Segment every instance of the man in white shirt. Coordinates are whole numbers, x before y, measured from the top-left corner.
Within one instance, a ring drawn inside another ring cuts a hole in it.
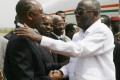
[[[113,61],[113,57],[114,41],[113,35],[111,31],[107,26],[102,23],[101,24],[100,15],[100,5],[98,1],[94,0],[81,0],[78,5],[75,11],[75,14],[78,26],[81,28],[80,32],[76,33],[73,37],[73,40],[68,42],[64,42],[59,40],[55,40],[44,36],[38,35],[31,29],[26,26],[24,27],[26,28],[19,29],[15,29],[15,33],[18,35],[24,36],[32,40],[37,42],[41,45],[51,49],[60,54],[65,55],[71,57],[70,60],[70,62],[59,70],[54,71],[54,77],[57,73],[57,75],[63,75],[63,77],[69,76],[69,79],[72,80],[115,80],[115,69]],[[26,33],[26,34],[24,33],[25,31]],[[34,37],[31,36],[35,35],[34,36]]]

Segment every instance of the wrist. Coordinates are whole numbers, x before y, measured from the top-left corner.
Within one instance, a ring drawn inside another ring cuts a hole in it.
[[[42,39],[42,36],[38,34],[39,35],[36,35],[35,41],[40,44]]]
[[[63,73],[61,70],[59,70],[61,74],[62,78],[64,74]]]

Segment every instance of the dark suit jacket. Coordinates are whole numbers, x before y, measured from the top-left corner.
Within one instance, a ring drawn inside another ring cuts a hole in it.
[[[115,46],[113,54],[114,56],[113,60],[114,58],[114,62],[116,70],[116,80],[120,80],[120,42],[119,44],[116,40],[115,42]]]
[[[56,60],[57,59],[58,64],[59,63],[62,63],[69,60],[69,57],[63,55],[57,54],[56,58],[57,56]],[[55,35],[51,34],[50,37],[54,39],[59,40]]]
[[[12,32],[14,31],[12,31],[10,32],[3,37],[9,40],[13,39],[13,37],[14,39],[16,35]]]
[[[50,71],[51,70],[55,70],[60,69],[61,66],[59,62],[58,64],[55,60],[55,57],[53,53],[49,50],[46,48],[42,46],[39,46],[39,50],[43,52],[43,55],[42,55],[46,64],[47,75]]]
[[[5,60],[4,65],[4,69],[5,75],[7,79],[8,80],[51,80],[49,76],[47,76],[46,65],[46,64],[43,57],[42,53],[45,53],[41,51],[40,51],[37,45],[33,42],[21,37],[17,37],[13,39],[8,42],[8,44],[6,52]]]
[[[55,58],[58,63],[62,63],[63,64],[59,66],[61,67],[66,64],[68,63],[70,58],[66,56],[58,54],[54,54],[54,56],[57,58]],[[54,39],[59,40],[55,35],[51,34],[50,37]],[[69,78],[64,78],[61,80],[69,80]],[[64,38],[63,41],[65,40]]]

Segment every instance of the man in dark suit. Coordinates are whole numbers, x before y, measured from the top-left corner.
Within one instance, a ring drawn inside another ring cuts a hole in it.
[[[57,15],[54,15],[52,16],[53,20],[53,31],[50,36],[51,38],[64,41],[66,42],[72,40],[70,38],[65,35],[64,34],[65,27],[65,23],[61,16]],[[57,62],[60,63],[64,63],[62,64],[66,63],[65,64],[69,61],[69,57],[58,54],[57,55]]]
[[[61,68],[61,63],[57,63],[57,59],[56,54],[53,54],[52,51],[42,46],[40,46],[40,50],[44,51],[43,57],[44,57],[47,68],[47,72],[48,74],[50,70],[56,70]],[[38,30],[41,35],[48,36],[49,38],[51,31],[52,33],[52,27],[53,21],[51,16],[47,14],[46,13],[42,19],[41,25],[39,29]]]
[[[55,78],[51,75],[47,76],[47,68],[45,60],[42,53],[46,52],[41,48],[39,48],[37,43],[33,42],[32,41],[25,38],[26,37],[21,37],[13,36],[15,37],[9,40],[6,52],[5,60],[4,65],[4,69],[5,75],[7,79],[8,80],[52,80],[50,79],[55,80]],[[25,24],[29,25],[29,27],[36,29],[38,29],[40,27],[42,16],[43,18],[43,10],[41,4],[35,0],[19,0],[19,1],[16,6],[16,10],[18,18],[20,23],[25,25]]]

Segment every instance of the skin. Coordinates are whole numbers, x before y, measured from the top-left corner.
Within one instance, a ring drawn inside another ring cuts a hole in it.
[[[0,80],[3,80],[3,74],[1,70],[0,71]]]
[[[32,28],[36,28],[36,29],[40,27],[40,23],[43,16],[43,10],[41,4],[39,2],[32,0],[30,1],[32,2],[30,2],[33,7],[32,10],[30,10],[26,11],[24,15],[22,16],[18,14],[19,22],[23,24],[25,23],[27,25]]]
[[[65,23],[65,17],[66,17],[65,13],[58,13],[58,15],[62,17],[62,18]]]
[[[53,21],[51,16],[49,15],[45,15],[42,21],[39,29],[37,30],[39,31],[41,35],[50,36],[51,31],[52,33],[53,26],[52,28]]]
[[[53,18],[53,32],[59,36],[63,35],[64,34],[64,30],[65,28],[63,19],[59,16],[55,18]],[[54,26],[57,25],[59,26]]]
[[[73,35],[78,32],[78,28],[80,28],[75,25],[73,25],[73,30],[66,31],[66,36],[67,36],[72,40]]]
[[[98,18],[98,15],[94,15],[95,10],[94,12],[95,8],[96,7],[92,6],[92,1],[88,0],[86,1],[82,0],[84,1],[81,1],[78,5],[76,9],[77,10],[80,8],[85,9],[85,10],[84,14],[80,15],[79,14],[75,14],[78,27],[82,28],[85,32],[97,19],[98,21],[99,16]],[[91,10],[91,11],[90,12],[90,10]],[[92,12],[92,10],[93,10],[93,11]],[[97,11],[97,10],[96,9],[96,11]]]

